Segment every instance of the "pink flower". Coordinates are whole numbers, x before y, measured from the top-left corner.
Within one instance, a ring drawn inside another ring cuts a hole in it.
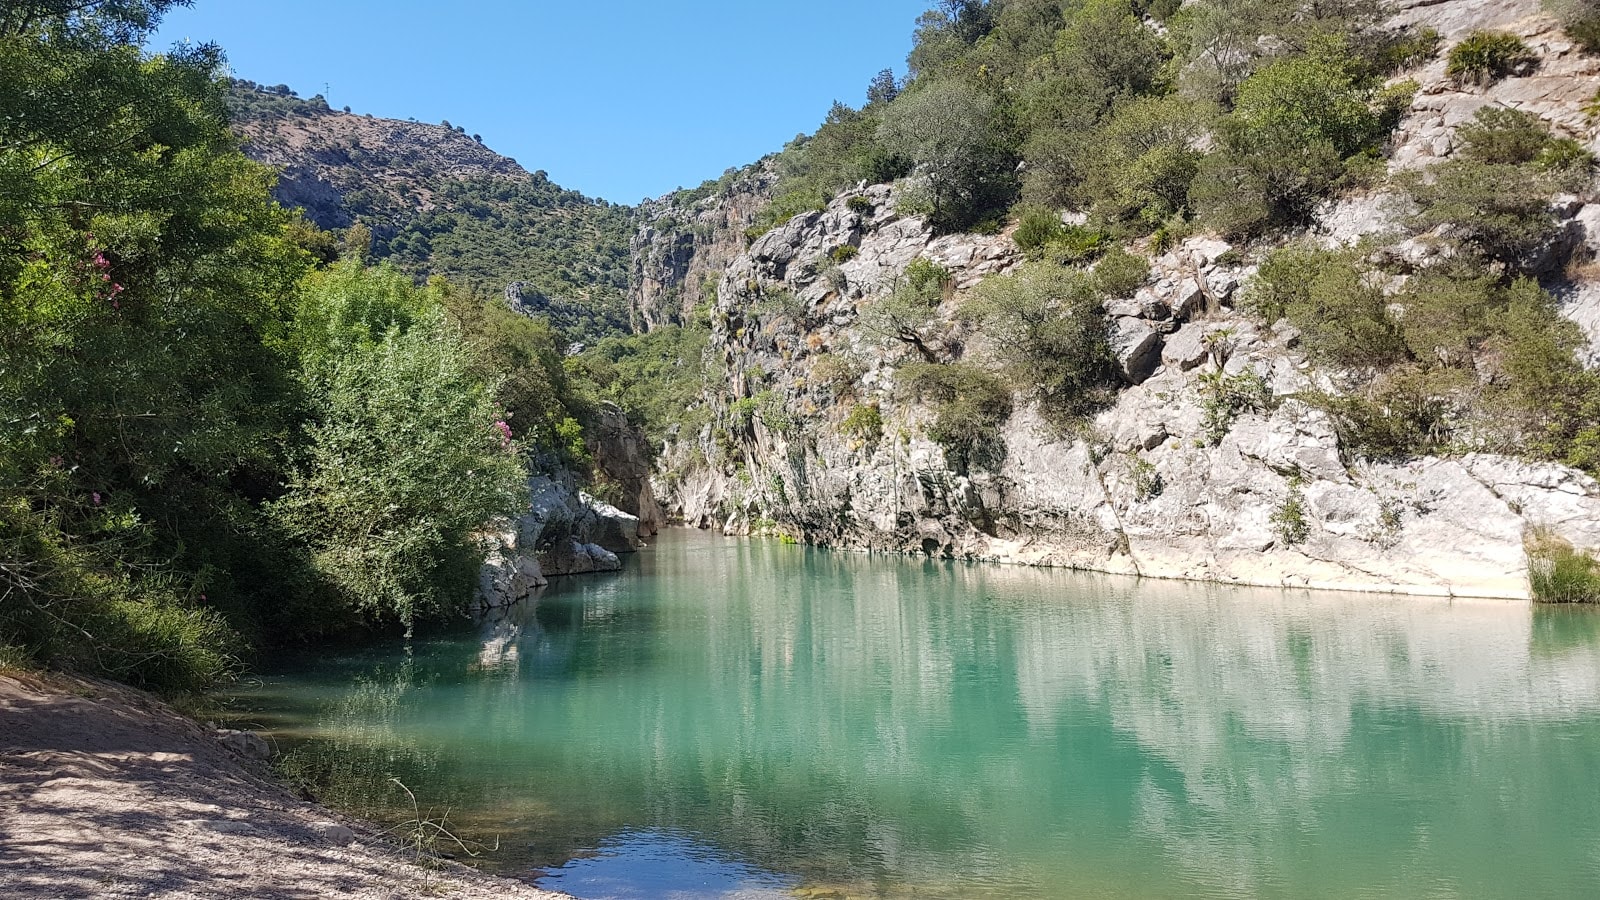
[[[49,460],[50,465],[53,467],[59,468],[63,466],[64,462],[63,458],[59,456],[52,456]]]
[[[494,427],[499,430],[501,437],[503,446],[509,448],[512,444],[512,430],[504,420],[494,422]]]
[[[109,273],[102,273],[101,278],[103,282],[108,282],[112,279]]]
[[[102,503],[102,495],[98,492],[93,492],[91,496],[94,506],[99,507]]]

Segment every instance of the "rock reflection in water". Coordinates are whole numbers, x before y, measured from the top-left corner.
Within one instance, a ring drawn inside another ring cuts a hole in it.
[[[276,703],[319,698],[301,718],[337,756],[365,746],[362,767],[415,760],[433,798],[456,803],[458,821],[503,840],[492,864],[512,872],[557,865],[622,833],[689,835],[761,870],[865,895],[1054,897],[1067,894],[1261,896],[1572,896],[1600,880],[1600,798],[1586,786],[1600,762],[1600,618],[1585,610],[1534,610],[1523,604],[1269,591],[838,554],[688,535],[669,537],[625,576],[558,583],[538,604],[483,621],[477,637],[417,645],[403,668],[391,656],[315,666],[275,682]],[[353,669],[388,676],[399,697],[347,685]]]

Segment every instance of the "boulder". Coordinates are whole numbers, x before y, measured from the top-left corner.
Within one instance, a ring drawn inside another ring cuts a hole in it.
[[[1110,336],[1110,345],[1123,377],[1131,384],[1141,384],[1151,376],[1161,361],[1162,338],[1158,331],[1147,321],[1138,318],[1124,317],[1115,317],[1111,319]]]

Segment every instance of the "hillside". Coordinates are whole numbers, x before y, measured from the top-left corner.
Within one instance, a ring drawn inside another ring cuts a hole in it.
[[[837,106],[820,132],[772,158],[764,212],[731,191],[669,204],[677,230],[643,224],[634,245],[673,262],[632,298],[644,323],[710,321],[702,370],[685,365],[682,377],[702,384],[702,405],[667,428],[658,486],[670,510],[692,524],[739,533],[783,533],[812,543],[1206,580],[1455,595],[1528,596],[1554,567],[1600,548],[1600,460],[1591,450],[1600,381],[1594,370],[1600,288],[1591,261],[1600,247],[1591,98],[1600,90],[1600,61],[1577,37],[1587,21],[1529,0],[1333,5],[1308,19],[1294,3],[1186,4],[1180,13],[1107,0],[1070,15],[1051,3],[950,3],[923,20],[908,83],[886,88],[862,111]],[[705,267],[682,250],[704,246],[717,256]],[[722,258],[746,221],[746,251]]]
[[[514,305],[531,313],[544,313],[573,339],[591,339],[628,330],[626,295],[629,273],[630,210],[563,189],[541,171],[532,173],[456,128],[359,115],[329,108],[320,98],[301,99],[282,86],[269,88],[236,80],[229,102],[249,155],[282,171],[276,195],[285,206],[302,207],[313,222],[325,229],[344,229],[359,221],[372,230],[372,253],[420,276],[443,275],[489,296],[504,292]]]

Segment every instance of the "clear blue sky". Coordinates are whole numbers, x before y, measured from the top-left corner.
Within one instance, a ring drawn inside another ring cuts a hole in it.
[[[235,76],[268,84],[285,83],[307,98],[325,90],[332,105],[381,116],[460,125],[529,170],[544,169],[561,185],[624,204],[694,185],[778,149],[798,133],[815,130],[834,98],[859,106],[871,75],[888,66],[902,74],[916,19],[932,0],[814,0],[804,3],[763,0],[564,0],[196,0],[194,8],[172,12],[151,45],[159,50],[183,39],[218,42],[225,49]]]

